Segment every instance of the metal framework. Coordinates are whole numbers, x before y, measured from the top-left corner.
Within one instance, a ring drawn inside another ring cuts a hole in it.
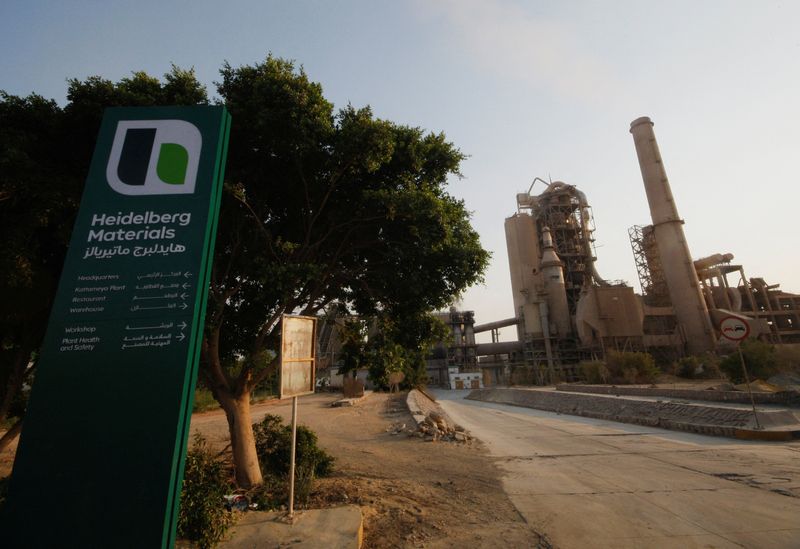
[[[553,186],[539,196],[532,210],[536,220],[540,249],[542,245],[543,227],[549,227],[555,250],[564,265],[564,275],[569,313],[574,316],[582,287],[604,282],[595,279],[593,265],[595,260],[594,239],[592,235],[595,230],[590,206],[581,200],[582,196],[573,185],[560,184],[557,187]]]
[[[645,304],[652,306],[670,306],[669,294],[659,256],[657,252],[656,243],[652,226],[643,226],[633,225],[628,231],[637,272]]]

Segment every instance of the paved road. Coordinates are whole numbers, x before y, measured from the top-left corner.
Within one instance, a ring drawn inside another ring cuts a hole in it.
[[[488,445],[505,474],[504,488],[520,512],[535,529],[547,535],[557,548],[569,548],[794,548],[800,548],[800,443],[762,443],[729,440],[557,414],[523,408],[464,400],[467,391],[436,391],[437,398],[450,417]]]

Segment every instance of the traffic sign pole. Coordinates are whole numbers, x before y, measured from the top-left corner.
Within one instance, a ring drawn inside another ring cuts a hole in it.
[[[761,428],[756,412],[756,408],[748,374],[742,351],[741,350],[740,343],[736,345],[746,383],[748,388],[748,391],[753,411],[756,427],[757,430],[760,430]]]
[[[745,361],[742,353],[740,343],[750,335],[750,326],[748,322],[741,317],[733,316],[727,316],[720,321],[719,328],[721,336],[735,343],[740,360],[752,407],[756,426],[756,430],[761,428],[757,415],[756,408]]]

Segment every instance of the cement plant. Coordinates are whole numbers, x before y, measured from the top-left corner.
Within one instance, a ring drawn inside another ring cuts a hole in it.
[[[650,119],[642,116],[629,125],[650,209],[651,224],[631,227],[629,235],[642,295],[623,282],[604,279],[595,268],[594,223],[590,201],[580,189],[565,182],[535,179],[526,193],[516,195],[516,211],[504,222],[515,317],[480,323],[472,311],[451,310],[438,316],[452,327],[453,343],[439,346],[428,370],[433,384],[455,388],[475,388],[508,382],[510,369],[529,369],[536,384],[579,380],[578,364],[584,360],[602,359],[607,351],[645,351],[665,361],[691,355],[732,347],[720,334],[720,322],[726,318],[738,319],[748,327],[750,336],[776,345],[800,343],[800,295],[784,292],[779,285],[757,277],[749,278],[727,250],[703,258],[693,259]],[[517,341],[499,341],[500,328],[516,327]],[[492,343],[477,343],[475,335],[491,331]]]

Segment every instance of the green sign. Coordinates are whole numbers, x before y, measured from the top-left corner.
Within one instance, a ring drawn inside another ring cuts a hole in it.
[[[197,369],[231,116],[223,107],[173,107],[169,108],[111,108],[105,113],[40,357],[12,475],[2,533],[4,547],[165,547],[174,544],[176,518]]]

